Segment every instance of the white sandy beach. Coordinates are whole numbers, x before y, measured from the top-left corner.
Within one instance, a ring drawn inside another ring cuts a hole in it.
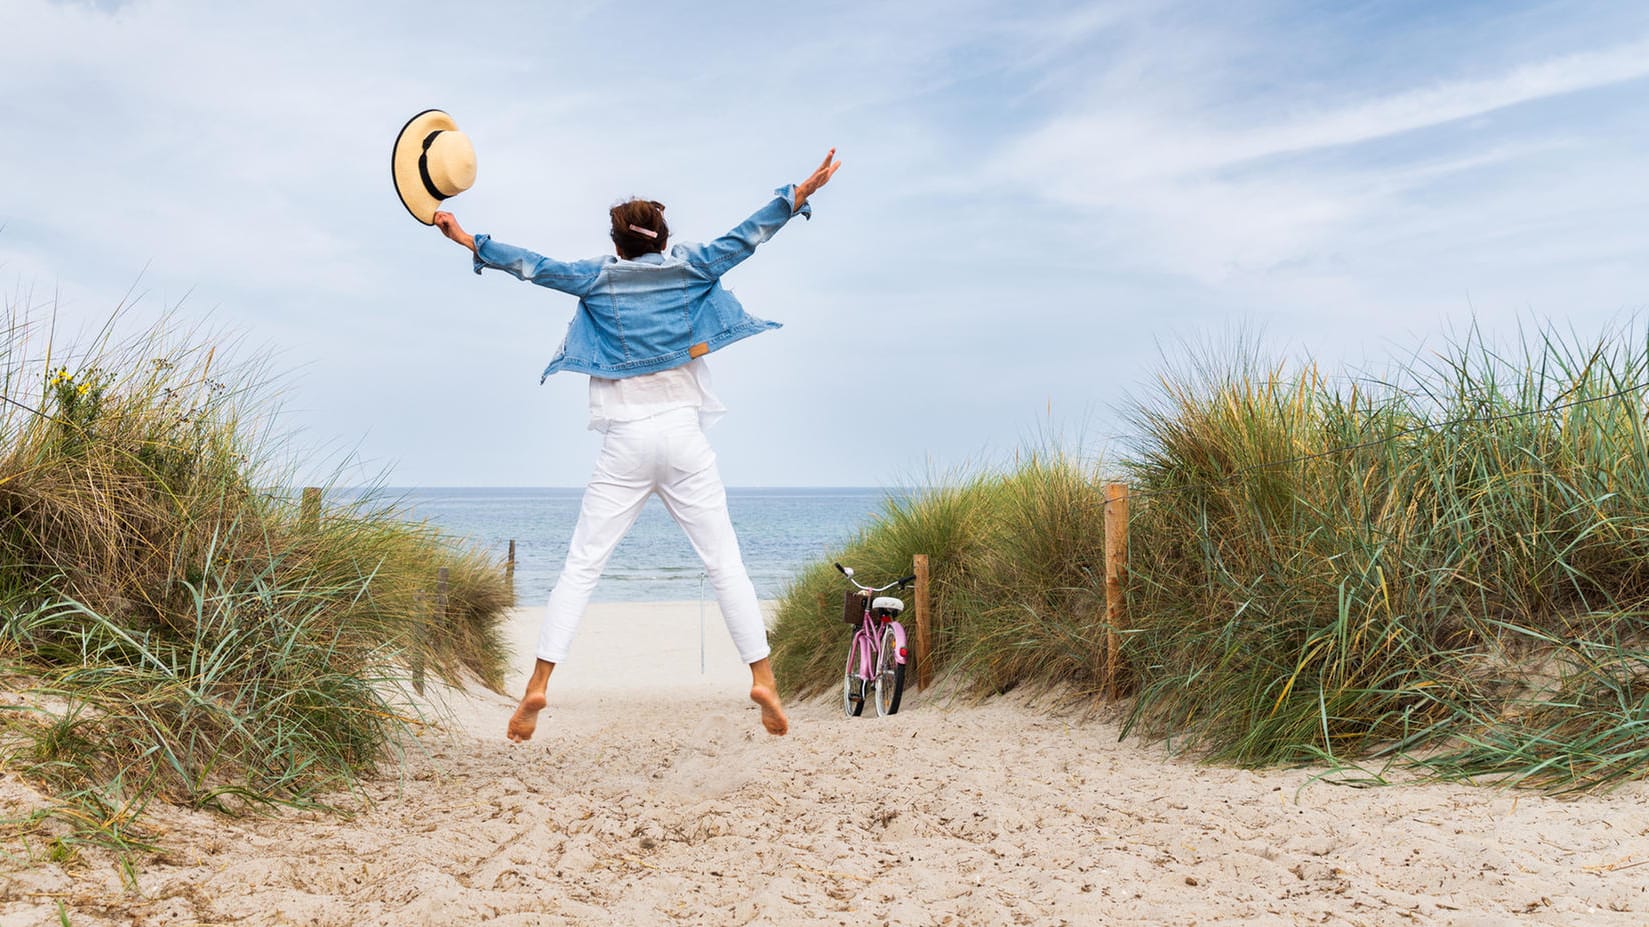
[[[1578,801],[1466,786],[1416,785],[1365,790],[1312,782],[1312,770],[1251,772],[1201,766],[1132,740],[1118,743],[1116,724],[1012,697],[978,707],[913,693],[893,719],[844,718],[834,697],[791,705],[792,736],[767,737],[713,604],[707,610],[708,673],[699,673],[698,603],[594,607],[568,663],[557,671],[536,740],[515,746],[501,736],[514,699],[483,693],[453,698],[449,723],[427,733],[408,758],[405,776],[372,783],[350,819],[305,812],[243,819],[172,809],[154,817],[167,853],[140,862],[140,893],[126,891],[111,858],[89,852],[68,865],[0,859],[0,927],[58,923],[59,901],[74,925],[247,924],[355,925],[480,924],[540,925],[759,924],[902,925],[1275,924],[1641,924],[1649,921],[1649,804],[1642,783]],[[13,816],[35,799],[24,784],[0,778],[0,816]],[[519,610],[514,630],[528,654],[538,612]]]

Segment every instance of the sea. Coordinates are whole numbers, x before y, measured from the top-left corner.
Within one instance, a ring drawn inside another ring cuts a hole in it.
[[[515,584],[517,601],[524,606],[545,603],[564,560],[579,510],[582,488],[382,488],[372,494],[379,499],[397,501],[408,514],[503,560],[511,540],[516,542]],[[880,515],[888,501],[903,495],[902,491],[871,488],[731,488],[727,490],[730,516],[739,539],[743,560],[761,599],[779,599],[796,576],[808,566],[832,556]],[[595,591],[593,600],[610,602],[715,600],[700,560],[659,499],[650,498],[633,528],[618,546]]]

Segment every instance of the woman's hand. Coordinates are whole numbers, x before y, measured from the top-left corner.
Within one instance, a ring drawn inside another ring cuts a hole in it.
[[[438,211],[433,214],[432,222],[447,238],[464,246],[474,253],[476,249],[473,237],[464,231],[453,214],[449,212]]]
[[[797,185],[795,194],[794,211],[799,211],[811,195],[826,184],[841,166],[841,162],[833,161],[836,149],[832,148],[821,163],[810,176]]]

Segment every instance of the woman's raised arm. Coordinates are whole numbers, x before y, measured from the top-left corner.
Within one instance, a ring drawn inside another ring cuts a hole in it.
[[[600,258],[574,262],[557,261],[524,249],[494,241],[484,234],[477,238],[465,232],[451,213],[437,211],[433,216],[433,223],[445,236],[470,250],[474,256],[474,270],[478,275],[485,266],[508,272],[522,280],[583,298],[594,283],[603,265],[610,260]],[[483,247],[488,250],[483,256]]]
[[[710,277],[719,277],[751,255],[757,246],[766,241],[795,215],[811,216],[811,209],[806,197],[826,184],[841,164],[833,160],[835,149],[831,150],[819,167],[800,184],[786,186],[775,191],[775,198],[730,232],[708,243],[680,246],[680,252],[688,264]]]

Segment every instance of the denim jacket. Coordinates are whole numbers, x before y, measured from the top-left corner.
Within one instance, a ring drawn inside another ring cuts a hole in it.
[[[796,214],[811,218],[811,204],[804,204],[799,213],[793,209],[795,186],[776,189],[774,198],[733,230],[707,244],[677,244],[668,253],[649,253],[628,261],[612,255],[566,263],[495,241],[485,234],[475,236],[474,272],[490,267],[580,298],[563,342],[540,379],[564,369],[614,380],[673,368],[739,340],[781,325],[748,315],[736,298],[719,284],[720,277],[747,258]]]

